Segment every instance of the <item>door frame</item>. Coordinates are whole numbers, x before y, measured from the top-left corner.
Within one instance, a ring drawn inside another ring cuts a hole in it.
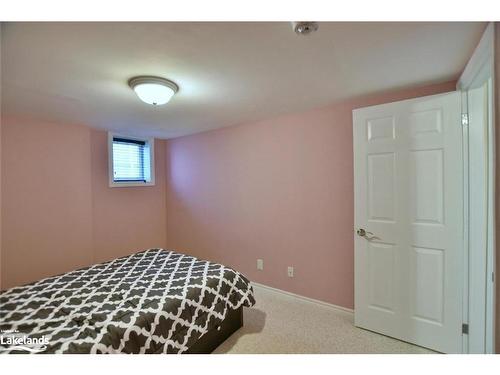
[[[468,342],[473,336],[477,340],[484,340],[485,346],[485,353],[495,353],[495,251],[496,247],[495,228],[495,138],[495,125],[494,70],[494,23],[489,23],[479,43],[457,83],[457,90],[462,91],[462,111],[463,115],[467,114],[467,91],[487,84],[488,90],[487,161],[486,176],[487,201],[486,212],[482,212],[487,218],[487,229],[484,235],[486,244],[486,276],[483,270],[468,262],[469,250],[468,238],[473,227],[469,227],[469,221],[473,220],[467,211],[464,219],[466,263],[469,267],[464,274],[464,283],[467,287],[464,290],[464,318],[466,322],[471,323],[482,314],[485,318],[485,329],[470,329],[468,337],[464,335],[463,347],[465,353],[470,352]],[[465,207],[475,204],[474,197],[468,197],[468,174],[464,181],[464,191]],[[468,128],[474,124],[469,124],[464,129],[464,149],[468,149]],[[474,277],[474,285],[482,285],[482,290],[468,287]],[[464,154],[464,168],[467,169],[468,163],[467,154]],[[473,304],[479,303],[474,310],[470,308]]]

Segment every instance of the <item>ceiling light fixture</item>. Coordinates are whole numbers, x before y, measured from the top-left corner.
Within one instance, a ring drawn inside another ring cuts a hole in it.
[[[180,88],[174,82],[160,77],[148,76],[139,76],[131,78],[128,82],[129,86],[133,89],[141,100],[146,103],[152,105],[162,105],[167,103]]]

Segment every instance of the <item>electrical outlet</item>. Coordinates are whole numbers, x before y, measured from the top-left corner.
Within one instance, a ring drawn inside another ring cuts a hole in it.
[[[263,270],[263,259],[257,259],[257,269],[259,270]]]
[[[294,267],[290,266],[288,268],[288,277],[294,277]]]

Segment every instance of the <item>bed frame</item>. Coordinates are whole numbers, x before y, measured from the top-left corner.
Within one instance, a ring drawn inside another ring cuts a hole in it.
[[[243,307],[241,307],[236,310],[229,310],[225,319],[220,324],[209,331],[191,346],[185,353],[188,354],[210,354],[223,342],[235,332],[243,326]]]

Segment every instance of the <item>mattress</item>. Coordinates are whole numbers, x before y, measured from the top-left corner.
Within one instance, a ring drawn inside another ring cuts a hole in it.
[[[254,305],[255,301],[250,283],[241,273],[222,265],[164,249],[151,249],[135,254],[49,278],[27,285],[6,290],[0,294],[0,353],[183,353],[206,333],[220,324],[231,309]]]

